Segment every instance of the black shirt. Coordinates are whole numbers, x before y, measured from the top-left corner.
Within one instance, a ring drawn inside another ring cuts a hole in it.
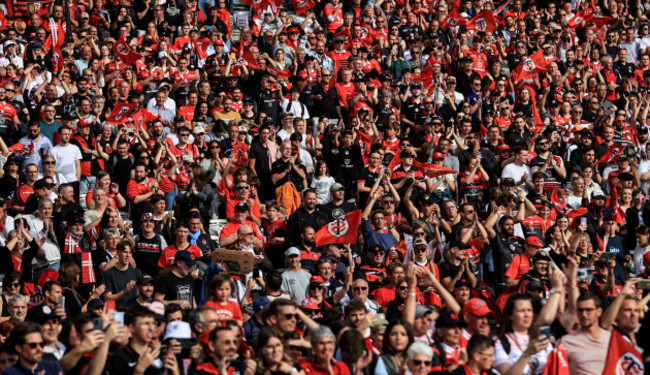
[[[171,301],[178,300],[187,302],[191,305],[193,305],[194,298],[193,294],[194,282],[194,278],[190,275],[182,277],[177,276],[174,272],[168,272],[161,276],[156,289],[156,293],[164,294],[164,300]]]
[[[131,346],[127,345],[120,348],[110,354],[106,362],[106,369],[111,374],[117,374],[124,375],[133,374],[139,358],[139,354],[135,352]],[[145,375],[161,375],[167,372],[163,364],[159,357],[145,370]]]

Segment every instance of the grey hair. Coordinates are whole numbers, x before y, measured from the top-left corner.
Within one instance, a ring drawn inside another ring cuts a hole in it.
[[[213,308],[205,306],[204,306],[192,311],[189,316],[188,319],[191,328],[194,329],[194,324],[198,324],[202,326],[205,322],[204,318],[203,313],[207,311],[212,311],[217,312],[217,310]]]
[[[100,187],[96,187],[95,189],[94,187],[93,194],[93,198],[94,198],[96,193],[101,192],[107,193],[106,190],[106,189]]]
[[[53,204],[52,200],[50,198],[46,197],[39,199],[38,208],[41,209],[43,207],[45,203],[48,203]]]
[[[16,295],[11,296],[8,301],[8,305],[13,305],[14,302],[18,301],[22,301],[26,303],[28,303],[28,298],[24,295],[20,294],[16,294]]]
[[[413,360],[416,354],[420,354],[424,355],[430,359],[433,357],[433,350],[430,346],[425,344],[421,342],[413,342],[407,350],[407,355],[408,359]]]
[[[103,239],[107,241],[109,237],[113,235],[120,235],[119,229],[117,228],[108,228],[104,231],[103,235]]]
[[[311,344],[314,345],[319,341],[326,338],[331,338],[335,340],[336,340],[336,337],[330,328],[326,326],[321,326],[312,331],[312,332],[310,340]]]

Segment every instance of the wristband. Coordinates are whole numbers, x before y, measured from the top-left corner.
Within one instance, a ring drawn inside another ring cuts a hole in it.
[[[416,290],[416,286],[408,286],[408,290],[410,291],[411,290]]]

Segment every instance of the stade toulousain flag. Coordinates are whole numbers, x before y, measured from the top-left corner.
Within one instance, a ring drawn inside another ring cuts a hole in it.
[[[466,30],[475,30],[481,32],[493,32],[497,30],[497,24],[495,19],[491,11],[486,10],[479,13],[466,24]]]
[[[357,240],[357,236],[361,219],[361,210],[357,210],[344,215],[342,214],[333,221],[329,223],[316,232],[315,237],[316,247],[331,244],[355,244]]]
[[[620,374],[635,375],[639,375],[644,374],[644,362],[640,354],[634,346],[627,340],[614,328],[612,331],[604,369],[602,373],[604,375],[616,375]]]
[[[424,175],[431,178],[438,177],[446,174],[450,174],[457,173],[457,171],[449,168],[428,163],[424,163],[416,161],[414,161],[414,165],[417,169],[421,170]]]
[[[131,103],[117,102],[106,121],[106,124],[113,125],[117,125],[122,124],[127,121],[128,116],[135,111],[137,104]]]
[[[290,70],[281,70],[271,66],[265,65],[264,66],[264,71],[265,69],[268,73],[277,78],[281,78],[288,79],[292,76]]]
[[[467,22],[467,20],[461,16],[459,12],[456,10],[452,10],[449,14],[444,20],[441,25],[441,28],[446,29],[452,27],[465,25]]]
[[[597,164],[599,164],[603,163],[608,164],[613,162],[616,161],[623,152],[625,148],[625,146],[621,144],[614,143],[609,148],[597,162]]]
[[[295,11],[298,15],[300,15],[305,12],[312,8],[316,5],[315,1],[311,0],[292,0],[292,4]]]
[[[584,10],[582,11],[577,12],[575,16],[569,20],[568,25],[569,27],[573,28],[577,28],[582,27],[585,23],[587,16],[589,16],[587,14]]]
[[[526,79],[532,78],[535,74],[545,72],[548,70],[548,65],[544,57],[543,51],[541,49],[524,59],[515,69],[513,74],[513,78],[515,82]]]
[[[119,40],[114,44],[113,51],[117,57],[118,57],[125,63],[130,65],[139,59],[141,55],[132,50],[125,40],[123,35],[121,35]]]

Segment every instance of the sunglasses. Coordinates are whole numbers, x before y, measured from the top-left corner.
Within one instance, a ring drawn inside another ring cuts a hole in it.
[[[354,287],[353,290],[356,291],[364,291],[368,289],[367,287]]]
[[[383,251],[375,251],[373,252],[369,252],[372,254],[376,256],[382,256],[386,253]]]
[[[423,253],[427,252],[427,248],[426,247],[422,247],[422,248],[415,249],[415,252],[419,253]]]
[[[248,189],[251,187],[249,186],[237,186],[236,189],[239,190],[243,190]]]
[[[416,232],[418,233],[413,233],[413,235],[417,237],[424,236],[427,234],[424,232]]]
[[[57,164],[53,161],[44,161],[43,164],[46,165],[54,165]]]
[[[322,285],[313,285],[309,287],[314,290],[319,289],[324,289],[324,286]]]
[[[42,348],[43,346],[43,342],[41,341],[42,342],[37,342],[27,343],[23,344],[28,346],[32,349],[36,349],[38,347]]]
[[[413,363],[417,366],[425,365],[426,366],[431,366],[431,361],[415,360],[413,360]]]
[[[288,320],[293,318],[297,320],[299,317],[299,315],[297,314],[284,314],[284,318]]]
[[[383,201],[383,204],[393,204],[396,202],[393,200],[387,200]]]
[[[400,286],[399,289],[401,291],[407,290],[408,287],[406,286]]]

